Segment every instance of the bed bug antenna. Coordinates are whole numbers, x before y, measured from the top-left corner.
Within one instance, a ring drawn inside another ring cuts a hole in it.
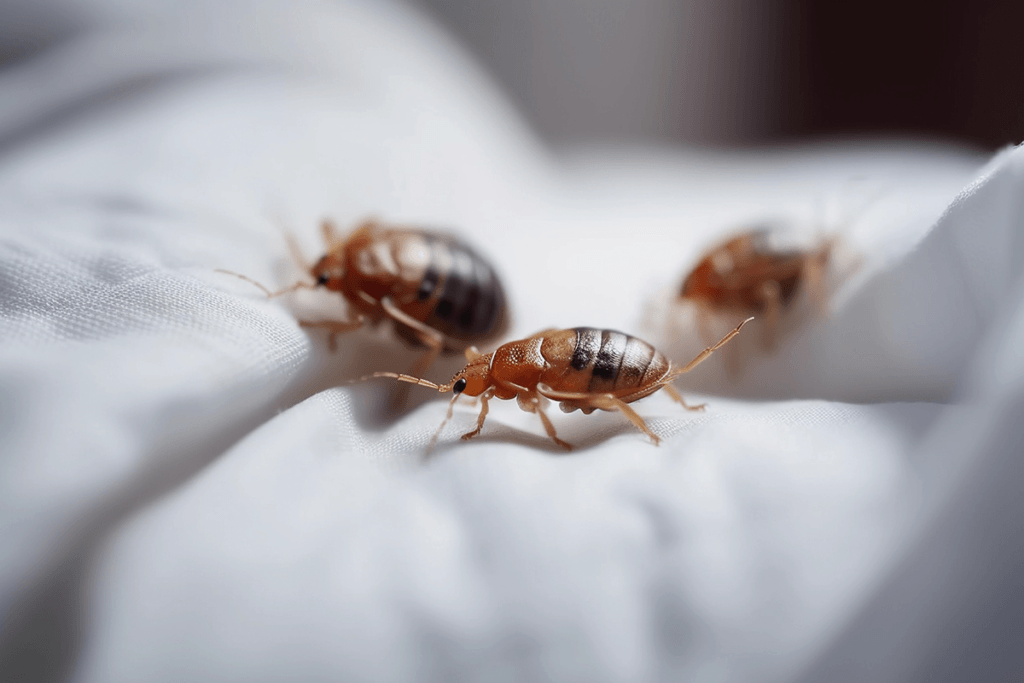
[[[387,378],[435,389],[442,394],[452,390],[459,385],[457,381],[445,385],[439,385],[424,379],[401,373],[380,371],[346,382],[346,386],[377,378]],[[461,395],[461,391],[456,391],[449,404],[445,417],[430,439],[424,455],[428,457],[435,447],[442,430],[453,415],[455,403]],[[464,387],[466,380],[459,380]]]
[[[297,282],[276,292],[273,292],[257,281],[245,275],[232,271],[224,269],[215,269],[216,272],[233,276],[243,280],[257,287],[266,294],[267,298],[273,298],[302,288],[309,289],[313,289],[314,285],[301,281]]]
[[[445,393],[452,390],[452,384],[444,385],[439,385],[424,379],[402,373],[398,373],[383,371],[379,371],[345,382],[344,385],[351,385],[377,378],[388,378],[437,390],[439,393]]]

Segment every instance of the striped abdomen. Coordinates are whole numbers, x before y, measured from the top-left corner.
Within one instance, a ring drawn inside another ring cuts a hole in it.
[[[498,333],[503,322],[506,303],[504,292],[491,266],[468,246],[458,241],[442,239],[429,234],[422,236],[429,250],[430,256],[416,292],[417,301],[432,305],[432,310],[424,322],[448,336],[459,340],[468,341],[487,339]]]
[[[540,351],[550,366],[540,379],[557,391],[585,393],[612,393],[619,397],[641,398],[659,387],[655,383],[669,371],[670,363],[666,357],[644,341],[617,331],[580,327],[545,335]]]

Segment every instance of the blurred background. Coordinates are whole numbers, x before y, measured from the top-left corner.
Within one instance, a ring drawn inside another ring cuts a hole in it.
[[[7,622],[0,658],[37,673],[5,680],[59,680],[85,649],[99,671],[154,671],[164,661],[224,666],[222,679],[249,680],[236,663],[272,679],[272,666],[367,667],[387,661],[360,643],[414,644],[386,650],[430,666],[475,667],[493,651],[536,666],[530,646],[545,638],[645,657],[648,633],[618,615],[652,606],[668,665],[718,667],[795,658],[827,610],[839,620],[859,572],[868,575],[893,524],[885,501],[903,501],[899,450],[890,462],[861,457],[805,473],[778,447],[778,479],[770,459],[726,460],[723,471],[697,470],[715,483],[708,498],[680,496],[680,508],[638,479],[636,499],[667,519],[660,557],[638,554],[627,529],[619,552],[605,545],[623,495],[614,475],[605,496],[585,483],[584,498],[558,497],[527,460],[481,458],[479,474],[460,469],[468,460],[451,458],[413,494],[405,478],[378,477],[371,467],[322,475],[327,457],[296,467],[294,432],[329,440],[331,453],[361,442],[359,432],[337,432],[335,409],[303,414],[326,431],[282,427],[281,437],[258,436],[250,446],[265,457],[225,457],[227,446],[287,405],[299,356],[266,331],[291,320],[224,313],[222,308],[166,308],[187,263],[221,293],[212,263],[263,278],[284,251],[266,215],[267,198],[287,197],[292,224],[311,226],[324,214],[384,206],[389,212],[451,217],[502,249],[514,290],[541,324],[556,322],[561,300],[542,293],[585,281],[597,264],[628,264],[640,278],[591,278],[589,302],[574,302],[574,325],[613,308],[627,317],[647,281],[636,264],[677,277],[684,262],[662,245],[684,215],[701,229],[720,229],[728,213],[760,211],[774,192],[810,204],[815,174],[853,175],[842,155],[814,152],[821,165],[726,162],[705,185],[699,155],[646,194],[610,184],[606,203],[592,184],[549,205],[532,183],[548,166],[526,137],[506,130],[473,79],[428,81],[431,76],[466,73],[414,21],[378,10],[414,4],[430,13],[488,69],[544,139],[557,146],[599,142],[739,148],[861,136],[932,139],[990,149],[1024,140],[1024,50],[1010,34],[1022,24],[1024,5],[939,0],[837,3],[791,0],[336,0],[372,12],[331,15],[321,3],[176,0],[166,27],[158,20],[174,0],[0,0],[0,67],[10,71],[0,102],[0,149],[7,164],[7,197],[28,192],[26,219],[3,217],[11,235],[25,223],[45,236],[22,251],[49,265],[17,267],[19,292],[83,291],[82,305],[38,306],[39,338],[59,328],[49,313],[105,305],[106,267],[167,276],[122,278],[143,291],[128,314],[115,297],[103,314],[144,326],[134,338],[112,324],[109,374],[86,343],[39,346],[61,356],[19,373],[18,420],[7,420],[15,444],[27,443],[5,504],[21,506],[0,561],[0,622]],[[1017,539],[1001,522],[1017,519],[1013,489],[991,506],[985,491],[961,498],[978,517],[933,554],[970,560],[944,563],[925,553],[897,593],[934,599],[914,614],[927,639],[942,589],[974,587],[943,614],[973,614],[961,605],[974,597],[978,616],[941,634],[961,643],[994,623],[988,605],[1019,605]],[[924,176],[919,193],[876,226],[929,226],[980,164],[944,150],[927,161],[896,149],[907,165],[881,167],[877,151],[864,158],[884,177],[902,167]],[[989,328],[971,322],[962,345],[913,343],[935,327],[895,338],[918,359],[934,346],[938,361],[910,368],[943,381],[961,374],[961,363],[944,362]],[[913,277],[946,284],[948,267],[901,269],[901,289],[872,289],[876,302],[896,290],[909,328],[925,315]],[[878,434],[917,434],[937,405],[905,413],[884,406]],[[991,192],[990,255],[1013,241],[994,232],[1019,214],[999,203],[1015,189]],[[563,514],[567,543],[501,531]],[[977,647],[971,660],[934,637],[928,671],[995,657]],[[1015,439],[1016,415],[992,410],[971,429]],[[644,215],[645,233],[621,240],[623,217],[650,195],[660,206]],[[158,511],[164,491],[226,472],[198,494]],[[935,239],[960,238],[987,209],[974,204]],[[312,395],[321,357],[307,355],[294,395]],[[589,460],[559,461],[552,474],[590,483]],[[562,638],[564,624],[587,630],[590,605],[601,605],[593,636]],[[543,256],[529,239],[501,239],[519,225],[548,238]],[[91,468],[91,435],[110,432],[112,445]],[[496,595],[492,604],[461,588],[465,575]],[[453,518],[471,530],[447,547],[430,539],[450,537]],[[92,399],[95,372],[103,372],[109,404]],[[508,405],[508,424],[537,426],[532,417]],[[182,344],[179,330],[202,325],[208,311],[216,321]],[[150,11],[157,26],[134,33],[134,15]],[[237,373],[214,387],[208,369],[216,364]],[[591,551],[623,568],[593,572]],[[33,137],[39,143],[19,159],[9,151]],[[476,477],[494,483],[494,497],[474,489]],[[149,321],[167,318],[169,334],[154,334]],[[87,23],[99,28],[61,52]],[[524,576],[543,582],[537,592],[519,589]],[[990,269],[993,292],[1010,267]],[[931,255],[960,253],[933,239]],[[250,290],[237,300],[243,312],[258,299]],[[476,511],[492,502],[508,505],[491,516]],[[925,661],[924,645],[897,654]],[[167,380],[137,381],[125,367]],[[960,322],[941,307],[937,325]],[[869,552],[835,531],[841,523]],[[499,560],[479,563],[478,547]],[[425,412],[422,434],[437,425]],[[265,483],[243,492],[239,480]],[[383,501],[367,514],[370,493]]]
[[[541,135],[553,145],[599,141],[660,143],[666,141],[709,146],[735,146],[866,135],[943,139],[992,149],[1024,140],[1024,46],[1013,34],[1024,22],[1024,4],[989,0],[862,0],[854,4],[805,0],[473,0],[407,0],[434,16],[491,72]],[[19,60],[73,33],[86,18],[105,11],[123,14],[130,3],[120,0],[81,3],[70,0],[1,0],[0,65]],[[145,1],[132,9],[144,13]]]
[[[733,146],[869,135],[943,139],[992,149],[1024,140],[1024,45],[1014,34],[1024,22],[1024,4],[965,0],[862,0],[853,4],[807,0],[538,0],[417,0],[486,65],[545,139],[555,144],[614,140],[625,142],[677,142],[700,145]]]

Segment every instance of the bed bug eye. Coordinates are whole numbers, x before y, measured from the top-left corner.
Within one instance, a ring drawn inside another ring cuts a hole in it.
[[[317,279],[317,285],[320,286],[326,285],[330,280],[329,276],[325,274],[320,274]]]
[[[457,381],[453,386],[453,392],[457,394],[461,393],[465,390],[467,383],[466,379],[462,378]]]

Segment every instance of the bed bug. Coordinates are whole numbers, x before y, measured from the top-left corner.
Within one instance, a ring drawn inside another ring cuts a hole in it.
[[[763,226],[729,238],[708,251],[683,281],[679,294],[680,299],[696,304],[700,317],[701,327],[707,330],[707,317],[712,314],[729,313],[744,316],[756,315],[764,320],[764,347],[769,350],[774,346],[781,314],[792,306],[799,291],[804,288],[823,310],[828,309],[824,278],[836,243],[836,238],[824,239],[812,249],[778,248],[771,243],[772,231]]]
[[[444,392],[454,392],[446,417],[431,440],[430,449],[453,412],[455,401],[462,395],[480,398],[481,406],[475,429],[463,435],[468,440],[481,432],[488,410],[488,401],[493,398],[507,400],[516,398],[521,410],[538,414],[549,437],[562,448],[570,451],[572,446],[559,438],[544,408],[544,399],[558,401],[563,412],[581,411],[588,415],[595,410],[619,411],[657,445],[661,441],[629,404],[662,389],[688,410],[703,410],[704,405],[689,406],[670,382],[693,369],[738,334],[748,318],[713,345],[705,349],[685,366],[677,367],[663,354],[646,342],[621,332],[583,327],[559,330],[545,330],[525,339],[505,343],[489,354],[482,354],[472,348],[466,350],[467,364],[447,385],[439,385],[413,376],[387,372],[374,373],[356,381],[378,377],[391,378]]]
[[[414,345],[425,346],[428,350],[410,371],[418,375],[424,373],[442,353],[457,353],[476,343],[484,343],[501,337],[508,325],[504,291],[491,265],[464,242],[449,234],[419,229],[386,226],[370,218],[345,237],[339,236],[331,222],[324,220],[321,226],[327,252],[314,263],[307,263],[292,238],[287,241],[294,257],[314,282],[300,281],[275,293],[248,277],[225,270],[258,286],[271,298],[299,289],[323,288],[341,294],[350,307],[350,316],[345,320],[299,321],[303,327],[327,329],[330,349],[334,350],[337,335],[388,319],[394,322],[396,333]]]

